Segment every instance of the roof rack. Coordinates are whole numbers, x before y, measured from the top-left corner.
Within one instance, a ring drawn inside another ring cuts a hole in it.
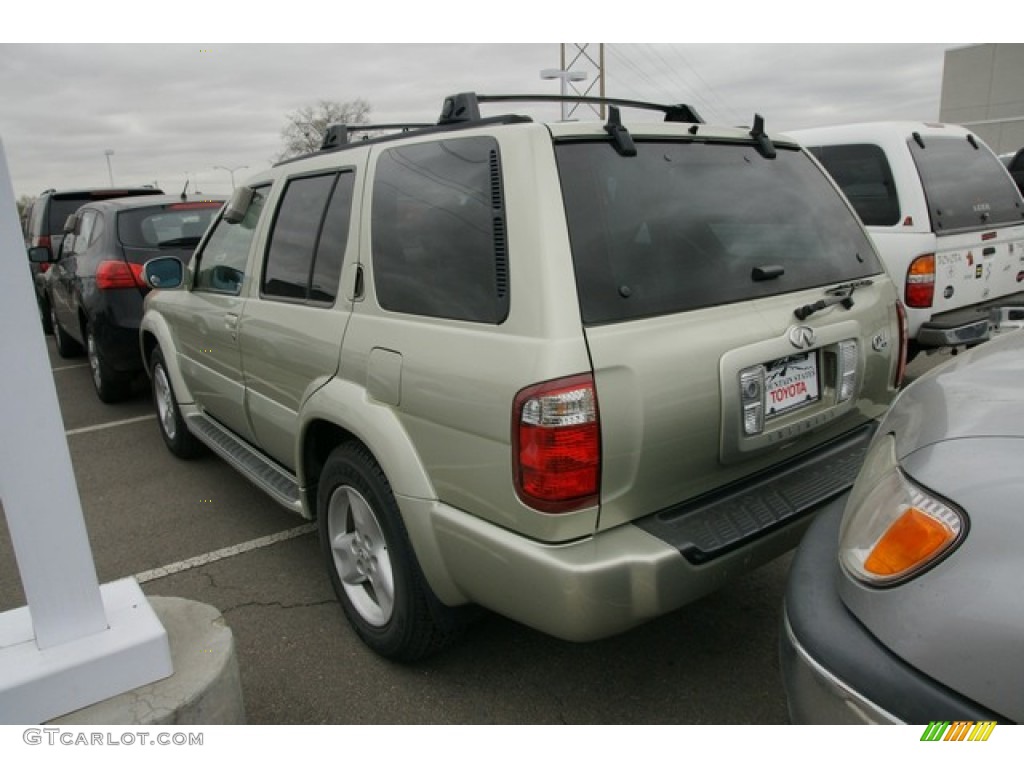
[[[428,133],[455,130],[477,124],[532,122],[529,117],[511,114],[484,118],[480,115],[479,104],[495,102],[556,103],[568,101],[609,106],[611,115],[606,131],[611,135],[618,150],[627,155],[635,151],[618,115],[618,107],[631,108],[662,112],[666,122],[703,124],[704,120],[692,106],[683,103],[670,105],[616,98],[541,94],[488,95],[471,92],[463,92],[446,97],[437,123],[335,124],[329,126],[317,152],[329,152],[352,146],[352,135],[378,131],[396,131],[404,134],[412,131]],[[383,141],[395,137],[389,136],[364,136],[363,141]],[[293,162],[308,155],[302,155],[280,161],[276,165]]]
[[[671,105],[613,98],[570,95],[534,94],[492,95],[479,94],[472,92],[464,92],[447,97],[444,102],[438,125],[446,125],[480,120],[479,103],[502,102],[520,102],[559,103],[569,101],[582,103],[641,109],[662,112],[667,122],[704,123],[698,112],[691,106],[683,103]]]
[[[375,131],[393,131],[406,132],[413,130],[433,127],[433,123],[395,123],[391,124],[333,124],[328,127],[319,149],[322,150],[335,148],[350,143],[350,135]]]

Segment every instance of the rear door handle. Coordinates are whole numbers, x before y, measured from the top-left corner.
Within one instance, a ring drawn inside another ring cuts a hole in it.
[[[237,331],[239,315],[232,313],[227,313],[225,316],[225,327],[230,332],[233,339],[237,339]]]

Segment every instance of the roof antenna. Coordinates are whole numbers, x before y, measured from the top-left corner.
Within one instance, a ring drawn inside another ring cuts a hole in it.
[[[762,156],[768,159],[772,159],[776,157],[777,153],[773,143],[764,130],[764,118],[759,114],[755,114],[754,119],[754,124],[750,134],[756,142],[758,151]]]
[[[187,189],[189,182],[188,178],[186,178],[186,181],[180,196],[183,201],[187,200]]]

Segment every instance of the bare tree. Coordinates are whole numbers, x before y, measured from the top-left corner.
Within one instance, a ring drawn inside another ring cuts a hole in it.
[[[34,200],[33,196],[21,195],[16,202],[19,218],[22,222],[24,228],[24,218]]]
[[[350,125],[367,124],[371,108],[369,103],[361,98],[346,102],[321,100],[314,106],[306,106],[286,115],[287,122],[281,133],[285,147],[278,160],[286,159],[318,150],[329,126],[340,123]]]

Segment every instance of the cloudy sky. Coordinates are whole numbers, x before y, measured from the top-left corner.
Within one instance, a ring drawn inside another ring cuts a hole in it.
[[[281,132],[290,111],[325,100],[346,101],[362,98],[370,103],[372,122],[435,121],[444,96],[469,89],[482,93],[558,93],[558,82],[540,80],[540,69],[560,67],[559,43],[426,44],[270,43],[23,44],[0,41],[0,132],[16,197],[35,195],[48,187],[103,186],[154,183],[177,193],[189,179],[192,188],[209,194],[230,192],[232,168],[239,183],[250,173],[267,168],[283,148]],[[768,132],[834,123],[878,119],[938,119],[944,52],[965,43],[606,44],[605,52],[606,93],[624,98],[694,105],[709,123],[749,124],[755,112],[764,115]],[[523,110],[522,105],[489,105],[484,114]],[[584,60],[571,68],[597,74]]]

